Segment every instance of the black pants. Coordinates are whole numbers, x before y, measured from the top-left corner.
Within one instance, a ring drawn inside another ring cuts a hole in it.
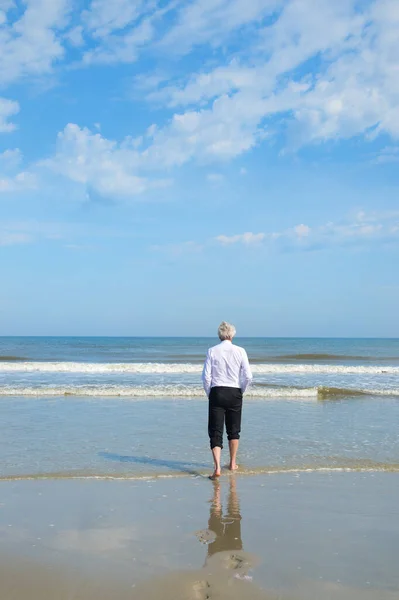
[[[226,424],[226,428],[228,440],[240,439],[242,404],[243,396],[241,389],[221,386],[211,388],[209,399],[209,411],[208,430],[211,448],[218,447],[223,448],[223,440],[224,424]]]

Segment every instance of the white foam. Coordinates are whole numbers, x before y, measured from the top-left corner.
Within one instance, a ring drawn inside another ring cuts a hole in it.
[[[107,385],[96,384],[94,385],[67,385],[51,386],[39,385],[34,387],[5,385],[0,387],[0,396],[61,397],[59,396],[106,397],[147,398],[151,397],[158,398],[201,398],[206,399],[202,386],[178,385],[147,385],[129,386],[106,384]],[[246,398],[261,399],[273,399],[277,398],[299,400],[313,400],[339,397],[349,397],[362,395],[399,397],[399,389],[393,388],[372,389],[366,388],[348,388],[344,389],[336,388],[327,388],[323,386],[306,388],[290,387],[277,387],[269,388],[261,386],[253,386],[248,389],[245,395]]]
[[[33,397],[58,396],[118,397],[135,398],[146,398],[150,397],[167,398],[202,398],[206,400],[203,388],[199,386],[179,385],[141,385],[137,386],[109,385],[76,385],[42,386],[29,387],[5,385],[0,387],[0,396],[29,396]],[[302,400],[316,400],[320,397],[325,398],[339,396],[348,397],[360,394],[364,395],[385,396],[399,396],[399,389],[343,389],[319,387],[302,388],[292,387],[269,388],[253,386],[246,391],[245,398],[270,399],[282,398]]]
[[[145,397],[167,397],[176,398],[181,397],[188,398],[192,397],[206,400],[203,388],[199,386],[171,385],[147,386],[92,385],[94,386],[80,385],[66,386],[46,386],[24,387],[0,386],[0,396],[30,396],[34,397],[55,396],[67,396],[114,397],[147,398]],[[295,388],[275,388],[271,389],[254,387],[249,390],[245,397],[260,398],[279,398],[317,399],[318,393],[318,388],[307,388],[303,389]]]
[[[202,370],[202,365],[191,363],[101,363],[67,362],[0,362],[0,372],[55,373],[79,373],[96,374],[119,373],[142,374],[183,374],[187,373],[200,374]],[[369,365],[365,366],[320,364],[271,364],[265,363],[252,365],[253,374],[356,374],[381,375],[386,374],[399,375],[399,366],[383,366]]]

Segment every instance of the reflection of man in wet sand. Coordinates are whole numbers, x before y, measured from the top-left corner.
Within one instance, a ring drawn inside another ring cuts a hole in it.
[[[208,527],[216,536],[215,541],[208,545],[208,558],[214,554],[225,551],[238,550],[242,550],[243,546],[241,536],[241,518],[239,502],[236,487],[236,478],[230,477],[230,485],[226,511],[224,515],[221,500],[221,486],[218,480],[214,482],[214,494],[209,517]]]
[[[224,582],[235,580],[252,581],[249,573],[256,562],[255,558],[243,552],[243,545],[241,535],[241,518],[239,501],[237,493],[235,477],[230,477],[226,510],[223,510],[221,495],[221,485],[218,479],[214,483],[214,490],[208,525],[208,533],[210,541],[208,547],[205,568],[208,572],[219,575]]]
[[[223,512],[221,492],[222,486],[219,479],[214,481],[213,493],[208,524],[209,529],[197,532],[197,536],[200,541],[208,544],[207,557],[203,568],[196,570],[185,570],[154,579],[145,585],[139,586],[133,591],[132,600],[158,600],[162,598],[166,600],[240,600],[244,598],[248,600],[277,600],[276,596],[268,594],[253,583],[249,573],[257,563],[256,558],[242,551],[241,526],[241,516],[235,476],[230,476],[229,481],[229,489],[227,503]]]

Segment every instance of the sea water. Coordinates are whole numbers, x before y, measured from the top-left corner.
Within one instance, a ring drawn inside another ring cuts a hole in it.
[[[203,338],[0,338],[0,416],[2,427],[0,476],[4,478],[26,477],[138,477],[203,474],[209,465],[207,433],[207,402],[201,386],[201,371],[206,350],[216,340]],[[399,412],[399,339],[295,339],[241,338],[235,342],[247,349],[254,375],[254,383],[245,398],[240,462],[243,472],[262,472],[316,470],[399,470],[399,445],[397,431]]]

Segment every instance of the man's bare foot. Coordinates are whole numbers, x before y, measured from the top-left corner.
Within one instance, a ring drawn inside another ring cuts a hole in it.
[[[218,471],[214,471],[214,473],[208,478],[213,481],[217,480],[220,476],[222,474]]]
[[[230,464],[229,466],[229,470],[231,471],[235,471],[239,469],[237,468],[239,468],[237,464]]]

